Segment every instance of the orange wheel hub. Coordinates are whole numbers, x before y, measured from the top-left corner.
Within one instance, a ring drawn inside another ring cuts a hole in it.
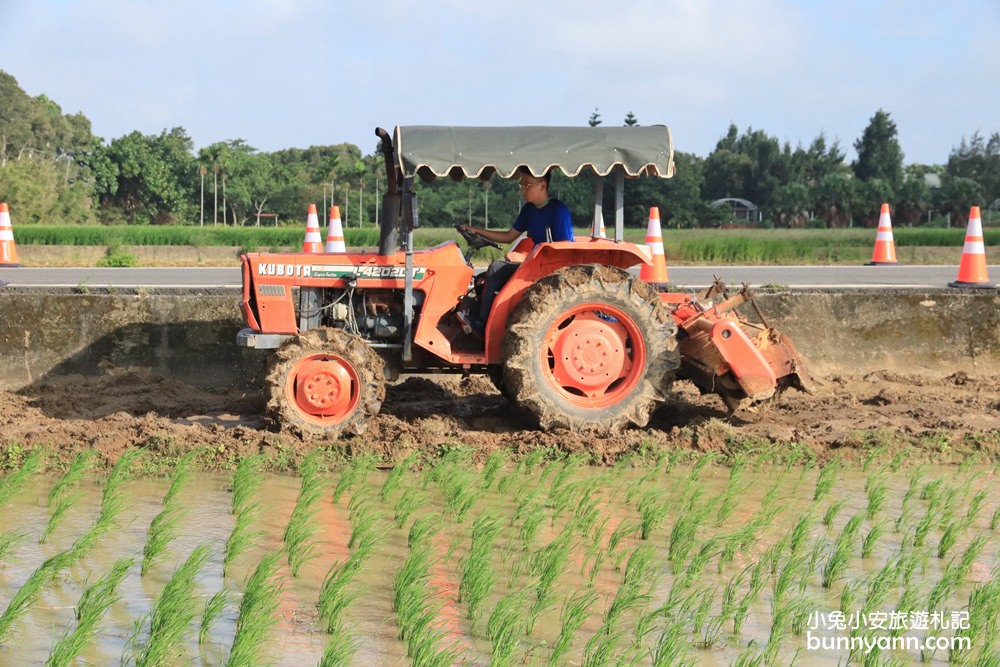
[[[312,355],[301,360],[295,367],[288,389],[295,404],[303,415],[320,422],[333,423],[341,421],[350,415],[357,406],[359,400],[358,383],[358,376],[351,365],[338,358],[325,355]]]
[[[542,349],[548,382],[574,404],[590,408],[599,408],[613,405],[630,392],[638,382],[645,364],[645,349],[634,322],[624,313],[603,303],[597,311],[595,304],[577,307],[561,314],[560,318],[547,330]]]

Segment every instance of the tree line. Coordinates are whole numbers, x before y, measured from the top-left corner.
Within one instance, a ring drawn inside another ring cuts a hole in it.
[[[182,224],[242,226],[302,223],[308,202],[323,207],[338,204],[346,227],[376,225],[386,178],[377,144],[370,155],[350,143],[262,152],[240,139],[219,141],[198,150],[181,126],[147,136],[138,131],[107,141],[92,134],[90,121],[81,113],[63,114],[58,104],[44,95],[29,97],[12,76],[0,70],[0,199],[9,203],[18,223],[81,224]],[[963,224],[971,205],[996,208],[1000,201],[1000,133],[961,139],[942,165],[905,164],[895,123],[888,112],[878,109],[854,145],[858,157],[849,164],[839,144],[820,134],[807,146],[792,146],[758,129],[730,126],[707,157],[677,151],[675,178],[626,180],[626,226],[645,226],[650,206],[659,206],[664,225],[678,228],[717,227],[734,223],[733,199],[747,200],[757,207],[739,222],[768,227],[820,227],[875,226],[882,202],[892,204],[894,224],[925,225]],[[495,178],[485,183],[474,180],[456,183],[443,178],[418,189],[422,225],[447,226],[461,222],[506,228],[514,218],[521,202],[515,182]],[[588,176],[569,180],[556,171],[551,191],[570,206],[579,227],[589,226],[593,213],[593,184]],[[604,122],[596,108],[587,122],[596,127]],[[613,206],[611,188],[606,188],[605,216]],[[638,119],[629,111],[622,125],[639,125]]]

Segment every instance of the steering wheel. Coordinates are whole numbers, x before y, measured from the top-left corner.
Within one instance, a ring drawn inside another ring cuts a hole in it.
[[[470,252],[473,252],[484,247],[493,247],[499,249],[503,249],[497,243],[476,232],[467,229],[458,224],[452,225],[468,243]]]

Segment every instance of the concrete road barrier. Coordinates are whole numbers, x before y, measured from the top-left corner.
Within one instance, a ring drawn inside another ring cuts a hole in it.
[[[17,390],[58,374],[103,374],[115,369],[134,369],[167,376],[213,391],[244,385],[259,372],[265,353],[242,350],[235,345],[236,334],[242,327],[238,290],[159,290],[150,293],[47,291],[7,287],[0,288],[0,389]],[[833,291],[785,290],[759,293],[758,301],[769,323],[792,338],[810,370],[816,375],[864,373],[879,370],[943,376],[959,371],[979,375],[1000,375],[1000,291],[945,290]]]

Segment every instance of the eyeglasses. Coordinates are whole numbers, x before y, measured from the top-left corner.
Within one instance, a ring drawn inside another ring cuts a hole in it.
[[[520,190],[526,190],[530,188],[541,184],[544,181],[539,181],[537,182],[519,183],[518,186]]]

